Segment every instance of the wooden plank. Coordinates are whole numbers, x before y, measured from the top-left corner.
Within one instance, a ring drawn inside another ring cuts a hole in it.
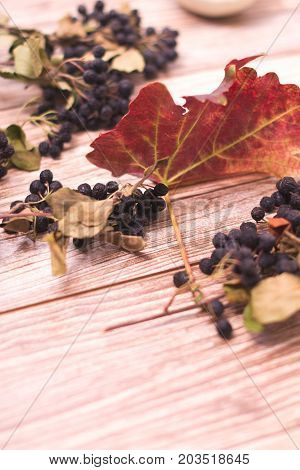
[[[173,290],[172,275],[182,264],[168,219],[164,216],[147,234],[148,247],[142,256],[118,253],[114,248],[102,249],[97,243],[90,255],[84,255],[71,248],[69,252],[70,275],[56,279],[50,275],[48,248],[40,242],[35,245],[21,237],[14,238],[0,233],[1,312],[9,312],[0,317],[1,384],[0,399],[0,443],[10,449],[92,448],[243,449],[293,449],[300,444],[299,365],[299,318],[258,337],[246,333],[239,315],[232,317],[236,335],[229,345],[220,340],[208,318],[193,307],[189,294],[179,295],[174,306],[176,315],[103,334],[103,328],[121,321],[144,318],[160,313]],[[131,4],[141,10],[146,24],[167,25],[180,29],[180,57],[161,78],[175,96],[211,91],[222,79],[224,65],[231,59],[266,51],[272,44],[271,53],[259,66],[259,73],[276,71],[284,83],[300,83],[298,36],[299,11],[280,32],[298,2],[294,0],[262,0],[241,16],[214,22],[189,14],[177,6],[175,0],[160,0],[158,11],[154,1],[132,0]],[[228,230],[249,217],[250,210],[262,196],[272,190],[274,180],[258,174],[226,178],[177,190],[173,198],[195,273],[208,297],[220,295],[220,286],[199,273],[197,264],[200,258],[211,250],[211,237],[216,230]],[[51,167],[56,178],[73,188],[85,180],[93,184],[110,178],[109,172],[91,166],[84,157],[96,133],[88,132],[76,136],[60,160],[43,159],[42,168]],[[4,0],[3,4],[17,25],[41,28],[52,32],[59,17],[75,8],[74,1],[42,0]],[[24,92],[23,85],[0,80],[0,127],[17,120],[17,110],[24,99],[37,93],[34,87]],[[0,186],[0,210],[5,209],[12,200],[25,196],[30,182],[39,172],[29,174],[12,170]],[[29,129],[29,135],[36,143],[41,138],[37,129]],[[110,7],[118,6],[118,0],[109,0]]]
[[[292,322],[257,339],[243,329],[241,315],[233,318],[236,335],[228,346],[217,336],[206,315],[195,316],[197,310],[185,311],[190,302],[188,295],[178,296],[177,305],[183,310],[173,317],[154,321],[104,335],[100,332],[103,327],[127,318],[139,318],[150,313],[159,313],[173,289],[167,276],[156,275],[149,284],[148,280],[123,284],[117,291],[107,288],[64,301],[51,302],[46,309],[43,305],[2,316],[0,334],[3,339],[0,346],[2,360],[0,367],[2,389],[14,404],[9,410],[4,400],[0,401],[0,438],[3,442],[28,407],[77,336],[83,331],[7,448],[196,448],[293,448],[293,444],[266,403],[265,398],[294,439],[299,439],[299,376],[297,372],[299,357],[298,339],[300,331],[300,323]],[[218,291],[214,283],[206,290],[209,295],[215,295]]]
[[[1,264],[0,271],[2,291],[1,312],[23,306],[48,301],[108,285],[119,284],[125,280],[147,276],[176,267],[182,267],[176,240],[166,213],[163,213],[160,220],[149,227],[147,239],[148,247],[139,255],[121,252],[114,247],[101,247],[96,241],[94,248],[85,254],[71,247],[68,255],[69,275],[61,278],[53,278],[50,271],[50,259],[48,247],[45,243],[33,242],[20,237],[5,240],[5,260]],[[211,247],[211,238],[216,231],[233,228],[240,225],[243,220],[248,219],[251,209],[264,194],[272,193],[275,181],[267,178],[251,183],[238,184],[240,179],[236,178],[236,183],[234,187],[235,199],[232,198],[232,187],[227,188],[228,181],[217,187],[212,191],[212,185],[208,183],[208,192],[201,195],[196,195],[175,201],[174,208],[180,220],[182,233],[187,246],[191,262],[196,263]]]

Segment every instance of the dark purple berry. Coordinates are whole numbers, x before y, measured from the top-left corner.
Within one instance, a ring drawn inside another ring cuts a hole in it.
[[[79,190],[77,191],[84,195],[91,197],[92,195],[92,190],[91,186],[87,183],[82,183],[84,184],[80,184],[77,189]]]
[[[4,177],[5,175],[6,177],[7,172],[7,168],[0,166],[0,179]]]
[[[35,220],[35,229],[37,233],[39,233],[46,232],[48,228],[49,223],[49,219],[46,217],[42,216],[38,216]]]
[[[63,187],[61,183],[60,182],[55,180],[51,182],[49,188],[50,192],[55,192],[62,188]]]
[[[217,265],[223,258],[227,253],[227,250],[224,248],[217,248],[212,252],[211,256],[211,260],[213,264],[213,265]]]
[[[36,204],[40,201],[40,197],[36,194],[29,194],[25,199],[25,203]]]
[[[225,318],[219,318],[216,324],[216,328],[218,333],[222,338],[226,339],[230,339],[232,336],[233,329],[229,321]]]
[[[8,144],[8,140],[5,133],[1,131],[0,132],[0,149],[1,149],[5,148]]]
[[[291,194],[290,204],[293,209],[295,209],[300,210],[300,194],[299,194],[293,193],[295,194]]]
[[[106,192],[106,187],[105,185],[101,183],[96,183],[98,184],[95,184],[92,190],[92,197],[98,200],[102,200],[105,199],[107,193]]]
[[[292,177],[287,176],[278,181],[276,185],[278,191],[284,195],[291,192],[295,191],[297,188],[297,184],[294,178]]]
[[[3,149],[1,149],[1,154],[3,158],[8,159],[13,155],[15,151],[13,146],[12,145],[8,145]]]
[[[264,211],[268,213],[273,212],[275,206],[274,199],[273,201],[272,197],[264,196],[260,201],[260,206]]]
[[[255,223],[251,222],[243,222],[240,226],[241,233],[242,232],[249,231],[251,230],[255,232],[257,231],[257,228]]]
[[[42,141],[39,145],[38,147],[40,155],[43,156],[44,156],[48,155],[50,146],[48,141]]]
[[[51,144],[49,148],[49,154],[53,159],[54,157],[54,159],[59,157],[61,153],[61,149],[60,146],[56,145],[52,144],[54,145]]]
[[[224,248],[228,239],[227,235],[221,232],[217,232],[214,236],[212,242],[216,249],[217,248]]]
[[[30,188],[29,189],[32,194],[42,195],[45,193],[46,189],[45,185],[39,180],[35,180],[30,184]]]
[[[275,238],[272,234],[268,233],[263,233],[259,234],[259,239],[258,248],[263,251],[268,252],[272,250],[275,244],[276,239]]]
[[[47,169],[46,169],[41,172],[39,177],[41,182],[50,184],[52,182],[53,178],[53,174],[51,170]]]
[[[99,45],[93,48],[93,54],[95,58],[102,58],[105,53],[105,51],[104,47],[103,47]]]
[[[110,194],[116,192],[119,188],[119,186],[117,182],[115,181],[109,181],[106,185],[106,190],[108,194]]]
[[[155,196],[162,197],[160,196],[165,196],[168,192],[169,191],[167,186],[166,185],[162,183],[159,183],[154,187],[153,192],[155,195]]]
[[[254,207],[251,212],[251,217],[257,222],[261,220],[265,217],[265,212],[263,208],[261,207]]]
[[[188,282],[189,278],[186,272],[187,271],[180,271],[176,273],[175,273],[173,277],[173,282],[175,286],[175,287],[179,288],[180,287]]]
[[[283,195],[278,191],[275,191],[271,196],[271,197],[273,200],[275,206],[278,207],[285,203],[285,199]]]
[[[276,260],[276,256],[274,254],[267,252],[262,252],[259,257],[258,260],[259,265],[261,269],[266,269],[271,268],[274,264]]]
[[[121,97],[122,96],[124,98],[129,98],[129,97],[133,91],[134,86],[132,81],[127,79],[124,79],[119,82],[119,86],[118,90]]]
[[[220,318],[222,315],[224,310],[224,306],[222,302],[221,302],[217,299],[215,299],[208,303],[207,307],[208,307],[209,312],[211,312],[218,318]]]

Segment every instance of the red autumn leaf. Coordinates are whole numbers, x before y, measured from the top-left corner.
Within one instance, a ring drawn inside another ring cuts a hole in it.
[[[219,88],[210,95],[185,97],[186,102],[184,107],[176,105],[166,87],[159,83],[150,84],[142,89],[136,99],[132,102],[128,113],[119,123],[116,128],[101,135],[91,145],[95,149],[86,156],[95,165],[110,170],[115,177],[128,173],[141,175],[147,167],[157,165],[152,178],[162,180],[170,185],[178,185],[241,172],[258,171],[278,175],[300,175],[300,89],[295,85],[281,85],[276,74],[269,73],[259,78],[255,70],[244,66],[251,58],[233,61],[226,66],[225,78]]]

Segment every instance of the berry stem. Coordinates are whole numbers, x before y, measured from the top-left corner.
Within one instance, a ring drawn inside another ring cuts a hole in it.
[[[185,270],[189,278],[189,282],[187,283],[187,287],[191,291],[194,301],[197,306],[200,306],[203,300],[204,295],[200,288],[195,281],[195,279],[188,256],[185,245],[183,241],[180,228],[175,214],[171,200],[168,193],[165,198],[167,205],[171,221],[176,237],[179,247],[181,256],[184,264]],[[175,293],[172,297],[166,306],[164,310],[167,315],[171,306],[177,294],[181,292],[177,289]]]
[[[171,221],[175,234],[179,247],[181,256],[184,263],[185,269],[187,273],[189,278],[189,282],[192,284],[195,280],[188,257],[187,251],[183,241],[179,225],[170,199],[169,194],[167,194],[165,198]]]

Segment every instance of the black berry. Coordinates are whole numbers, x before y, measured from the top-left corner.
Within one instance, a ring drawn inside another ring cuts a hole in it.
[[[219,318],[216,324],[216,328],[219,335],[225,339],[230,339],[232,336],[232,331],[233,331],[232,327],[230,323],[227,319],[223,318]]]
[[[186,271],[180,271],[176,273],[175,273],[173,277],[174,286],[178,288],[187,283],[189,279],[187,274]]]

